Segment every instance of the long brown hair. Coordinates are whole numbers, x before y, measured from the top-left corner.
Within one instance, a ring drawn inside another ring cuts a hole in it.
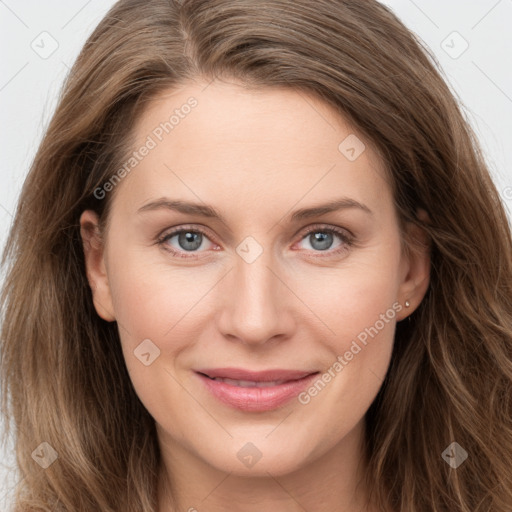
[[[25,181],[2,262],[7,274],[1,297],[3,323],[1,333],[2,405],[5,417],[13,421],[20,483],[13,510],[132,512],[156,511],[159,454],[154,421],[135,394],[124,363],[116,324],[104,322],[95,312],[86,275],[78,220],[83,209],[94,208],[105,222],[113,194],[97,200],[93,192],[113,176],[129,152],[133,126],[150,99],[160,92],[198,78],[230,77],[254,87],[283,86],[317,95],[374,143],[388,169],[399,219],[420,225],[431,239],[431,284],[423,301],[408,321],[398,323],[392,360],[382,388],[366,416],[367,479],[377,504],[402,512],[507,512],[512,505],[512,241],[507,217],[475,137],[428,49],[384,6],[373,0],[122,0],[116,3],[90,36],[66,80],[56,110]],[[468,453],[467,460],[455,470],[440,455],[454,441]],[[32,452],[51,454],[50,446],[59,458],[44,470]],[[419,207],[428,213],[428,223],[417,215]]]

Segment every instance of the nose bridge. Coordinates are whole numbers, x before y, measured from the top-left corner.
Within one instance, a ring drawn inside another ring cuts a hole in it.
[[[238,261],[234,270],[234,274],[236,293],[241,300],[236,303],[241,310],[245,310],[247,317],[254,316],[255,319],[262,314],[268,314],[275,310],[276,305],[275,302],[276,289],[275,276],[269,269],[269,257],[261,256],[251,264],[244,261]]]
[[[274,274],[278,272],[275,260],[270,249],[264,249],[253,240],[248,240],[237,247],[237,256],[234,261],[234,267],[225,283],[227,298],[223,303],[221,328],[224,334],[234,336],[244,343],[264,343],[274,336],[287,333],[291,326],[291,318],[287,312],[287,301],[283,287]]]

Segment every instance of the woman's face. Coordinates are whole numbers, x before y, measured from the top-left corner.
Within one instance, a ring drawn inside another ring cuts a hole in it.
[[[282,475],[302,467],[344,444],[358,441],[364,415],[381,386],[390,361],[396,322],[408,316],[418,305],[427,289],[429,264],[427,254],[403,255],[398,221],[384,167],[368,142],[318,99],[287,89],[247,90],[235,84],[217,82],[191,84],[153,100],[135,127],[137,154],[116,180],[97,191],[98,196],[115,192],[104,246],[86,243],[87,268],[97,311],[104,319],[117,321],[126,364],[135,390],[156,423],[162,446],[192,456],[215,468],[240,475]],[[84,240],[94,242],[85,229],[97,220],[89,210],[81,218]]]

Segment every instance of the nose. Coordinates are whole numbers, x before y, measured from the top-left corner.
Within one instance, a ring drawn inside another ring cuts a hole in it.
[[[248,345],[262,345],[292,336],[295,326],[295,317],[291,311],[294,306],[293,295],[280,274],[268,251],[264,251],[257,260],[250,263],[239,257],[235,259],[234,267],[223,280],[222,287],[220,291],[222,298],[219,303],[221,308],[218,323],[219,330],[226,338]]]

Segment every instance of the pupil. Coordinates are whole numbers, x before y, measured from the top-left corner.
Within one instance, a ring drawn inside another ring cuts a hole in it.
[[[187,251],[191,251],[195,250],[200,247],[202,240],[202,233],[184,232],[179,234],[179,241],[180,247]]]
[[[311,235],[313,238],[311,242],[312,247],[319,250],[325,250],[329,248],[332,244],[332,234],[328,233],[317,232]]]
[[[201,246],[202,238],[202,233],[186,232],[179,234],[179,243],[182,248],[187,251],[193,251],[197,249]],[[332,244],[332,233],[317,232],[310,235],[311,243],[312,247],[318,250],[324,250],[329,249]]]

